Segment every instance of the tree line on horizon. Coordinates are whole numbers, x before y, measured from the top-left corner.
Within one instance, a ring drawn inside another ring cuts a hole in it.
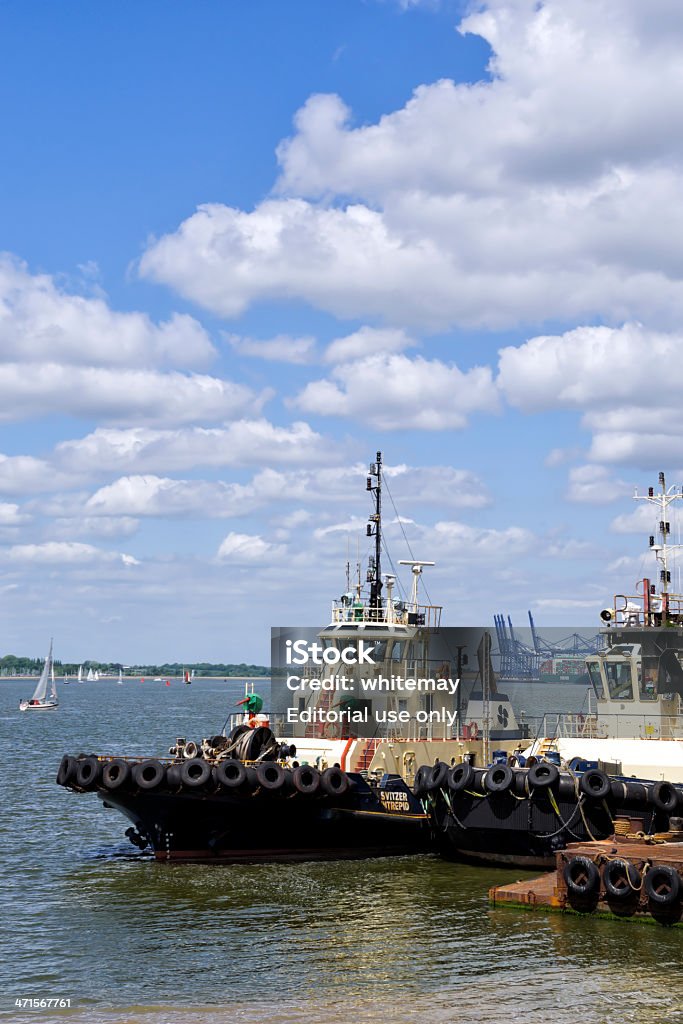
[[[91,669],[102,674],[117,674],[120,670],[127,674],[145,676],[180,676],[186,670],[190,672],[194,671],[197,676],[240,677],[250,676],[259,677],[270,677],[270,667],[243,663],[217,663],[197,662],[132,665],[127,666],[120,663],[106,663],[90,660],[72,663],[64,662],[54,659],[54,665],[56,674],[76,674],[80,665],[85,672]],[[39,674],[44,663],[44,658],[21,657],[9,654],[0,658],[0,675],[27,674]]]

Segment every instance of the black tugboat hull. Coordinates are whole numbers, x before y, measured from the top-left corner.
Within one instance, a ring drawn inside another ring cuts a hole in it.
[[[347,773],[348,790],[338,797],[325,793],[320,786],[313,794],[299,793],[289,785],[285,792],[274,794],[254,783],[237,792],[226,791],[210,776],[205,788],[189,788],[168,783],[168,766],[162,766],[160,785],[148,791],[129,780],[126,786],[112,790],[102,784],[102,768],[110,759],[94,758],[92,782],[84,784],[83,769],[76,770],[76,777],[63,776],[61,784],[78,792],[96,792],[105,807],[119,811],[132,825],[125,833],[139,848],[150,848],[159,861],[234,862],[323,860],[377,857],[427,852],[431,846],[431,829],[422,805],[398,776],[385,776],[380,785],[370,785],[361,775]]]
[[[552,786],[537,789],[528,785],[529,773],[524,770],[515,770],[509,788],[502,792],[489,791],[486,783],[487,769],[474,769],[468,789],[453,792],[445,785],[429,795],[430,813],[442,856],[472,863],[530,868],[551,867],[555,864],[556,854],[570,843],[608,839],[619,829],[648,835],[669,830],[670,816],[683,814],[683,789],[668,784],[622,779],[609,779],[600,772],[592,772],[592,781],[607,784],[607,793],[599,796],[581,790],[579,777],[560,772]]]
[[[369,794],[361,794],[355,805],[340,807],[319,802],[291,799],[261,799],[257,796],[238,798],[193,795],[131,794],[119,797],[100,790],[99,795],[105,804],[123,813],[152,847],[157,859],[167,861],[239,862],[341,859],[387,856],[425,851],[429,845],[429,830],[425,815],[420,811],[404,814],[382,811],[380,803]]]

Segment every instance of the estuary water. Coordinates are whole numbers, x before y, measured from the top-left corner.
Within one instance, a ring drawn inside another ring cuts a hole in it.
[[[670,1024],[683,1021],[682,929],[488,907],[488,887],[525,876],[519,871],[465,867],[429,857],[291,865],[218,866],[158,864],[137,852],[122,835],[128,823],[92,795],[73,795],[54,784],[62,753],[164,754],[177,735],[195,739],[218,732],[244,690],[242,682],[206,679],[191,684],[110,680],[62,687],[57,712],[18,713],[19,698],[32,692],[30,682],[0,681],[0,739],[3,751],[0,874],[0,1019],[39,1024],[54,1021],[105,1024],[324,1024],[425,1022],[563,1024]],[[537,685],[508,687],[515,706],[534,716],[552,710],[579,710],[585,692],[581,687]],[[64,1009],[16,1007],[15,1000],[70,999]]]

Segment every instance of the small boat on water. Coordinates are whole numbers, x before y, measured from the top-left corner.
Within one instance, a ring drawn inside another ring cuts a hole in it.
[[[53,642],[51,639],[49,652],[44,664],[38,683],[31,699],[20,701],[19,710],[24,711],[48,710],[56,708],[59,704],[55,681],[53,663]]]

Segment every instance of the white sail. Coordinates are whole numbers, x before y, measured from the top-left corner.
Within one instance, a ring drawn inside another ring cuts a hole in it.
[[[39,681],[32,698],[33,701],[44,701],[47,694],[48,685],[52,678],[52,688],[54,688],[54,683],[52,675],[52,658],[53,642],[51,641],[49,652],[45,662],[43,668]],[[56,696],[56,690],[53,695]]]
[[[89,668],[88,672],[87,677],[86,676],[87,681],[93,681],[95,678],[92,668]]]
[[[79,665],[77,678],[78,682],[82,682],[82,665]]]

